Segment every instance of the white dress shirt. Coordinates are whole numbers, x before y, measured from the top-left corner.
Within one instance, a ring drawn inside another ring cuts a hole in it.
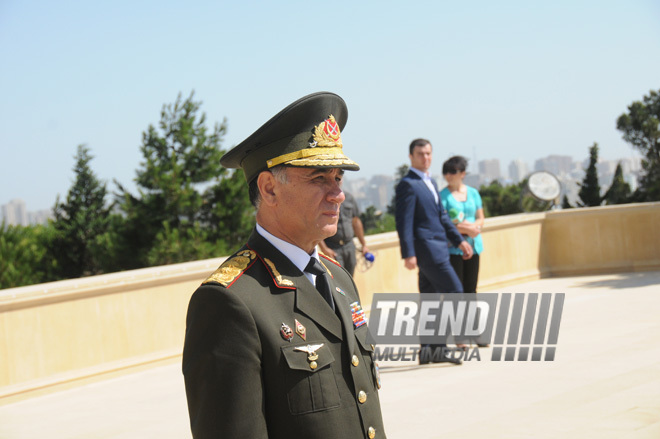
[[[411,166],[410,170],[414,172],[422,178],[422,179],[433,195],[436,203],[437,205],[439,202],[439,196],[432,182],[432,179],[429,172],[425,173]]]
[[[310,281],[314,286],[316,281],[316,275],[305,271],[311,257],[319,259],[317,248],[315,247],[311,255],[300,248],[273,235],[257,223],[256,228],[257,232],[290,260]]]

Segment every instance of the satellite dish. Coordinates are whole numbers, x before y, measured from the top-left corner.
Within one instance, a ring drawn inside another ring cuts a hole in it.
[[[524,186],[521,197],[521,206],[523,211],[528,212],[540,212],[549,210],[559,203],[559,199],[561,192],[561,185],[556,176],[549,172],[545,171],[538,171],[529,175]]]

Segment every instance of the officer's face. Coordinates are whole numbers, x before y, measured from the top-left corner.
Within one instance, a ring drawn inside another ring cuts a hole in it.
[[[280,228],[286,235],[289,241],[306,250],[312,241],[314,246],[321,240],[334,235],[337,230],[337,224],[339,216],[339,208],[345,197],[340,185],[343,174],[342,170],[334,168],[330,169],[322,169],[290,167],[286,169],[287,177],[286,184],[278,181],[276,186],[278,218],[280,218]]]
[[[429,144],[422,146],[418,146],[414,147],[412,154],[410,156],[411,166],[423,172],[427,172],[431,165],[432,157],[432,146]]]

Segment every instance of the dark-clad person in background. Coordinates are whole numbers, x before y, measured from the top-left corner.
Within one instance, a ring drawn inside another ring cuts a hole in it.
[[[450,257],[450,262],[462,284],[464,293],[476,293],[480,260],[480,255],[483,250],[481,232],[484,222],[484,216],[482,200],[478,190],[462,183],[466,175],[467,161],[463,156],[453,156],[443,164],[443,175],[448,184],[440,193],[442,204],[454,224],[473,250],[473,256],[467,260],[463,258],[463,250],[452,245],[449,249]]]
[[[226,168],[243,168],[249,187],[250,197],[257,210],[257,225],[247,243],[223,263],[194,293],[189,304],[183,358],[183,371],[193,438],[309,439],[385,438],[378,392],[380,385],[378,369],[372,358],[374,347],[367,340],[368,331],[357,290],[349,273],[335,261],[318,253],[316,247],[320,241],[336,233],[340,205],[345,199],[340,185],[344,170],[359,170],[359,165],[344,155],[340,133],[347,121],[347,109],[344,101],[335,94],[323,92],[306,96],[288,106],[224,156],[220,161]]]
[[[472,256],[472,249],[455,227],[440,203],[437,185],[430,175],[429,171],[432,160],[432,145],[427,139],[414,139],[409,146],[409,155],[411,166],[409,173],[401,179],[396,188],[396,207],[395,211],[396,227],[399,238],[402,257],[406,268],[411,270],[418,269],[419,289],[421,294],[432,293],[463,293],[462,285],[449,261],[448,242],[463,250],[466,259]],[[423,340],[419,360],[421,365],[431,362],[447,362],[461,365],[461,361],[447,356],[435,356],[436,352],[446,345],[425,343]],[[428,355],[434,356],[432,361]]]
[[[352,238],[357,237],[361,245],[361,252],[363,256],[369,252],[365,239],[363,225],[360,219],[360,211],[357,202],[352,194],[344,191],[345,199],[340,208],[340,215],[337,227],[337,233],[331,237],[327,238],[319,243],[321,251],[337,261],[353,276],[356,264],[356,248]]]

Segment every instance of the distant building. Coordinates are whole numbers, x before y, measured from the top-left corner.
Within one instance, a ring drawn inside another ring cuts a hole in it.
[[[7,225],[16,225],[27,226],[29,223],[28,214],[26,208],[25,202],[20,199],[15,199],[6,204],[2,206],[2,218]]]
[[[6,225],[21,226],[27,226],[33,224],[47,224],[48,220],[53,217],[52,210],[48,209],[31,212],[27,211],[25,202],[20,199],[14,199],[7,204],[0,206],[0,221],[4,221]]]
[[[392,176],[382,175],[374,175],[369,181],[366,192],[368,200],[372,202],[369,205],[375,206],[377,210],[385,211],[392,199],[394,192],[394,179]]]
[[[48,223],[48,220],[53,218],[52,209],[45,209],[37,211],[29,212],[28,213],[29,224],[40,224],[44,225]]]
[[[486,160],[479,161],[478,165],[479,169],[479,173],[482,177],[483,181],[488,182],[501,179],[500,164],[499,159],[492,159]]]
[[[480,186],[486,183],[480,174],[467,174],[464,179],[464,184],[478,189]]]
[[[543,158],[535,160],[534,171],[546,171],[558,176],[565,174],[570,174],[574,168],[574,162],[572,156],[552,155]]]
[[[509,177],[514,184],[518,183],[524,179],[529,173],[529,168],[526,162],[521,159],[511,161],[508,168],[509,173]]]
[[[363,178],[357,179],[352,179],[345,174],[343,181],[343,188],[354,196],[362,212],[369,206],[374,206],[378,210],[385,211],[391,201],[394,191],[394,177],[385,175],[375,175],[368,180]]]
[[[641,158],[637,157],[632,158],[623,158],[617,161],[621,163],[623,173],[624,175],[631,174],[638,174],[641,170]]]

